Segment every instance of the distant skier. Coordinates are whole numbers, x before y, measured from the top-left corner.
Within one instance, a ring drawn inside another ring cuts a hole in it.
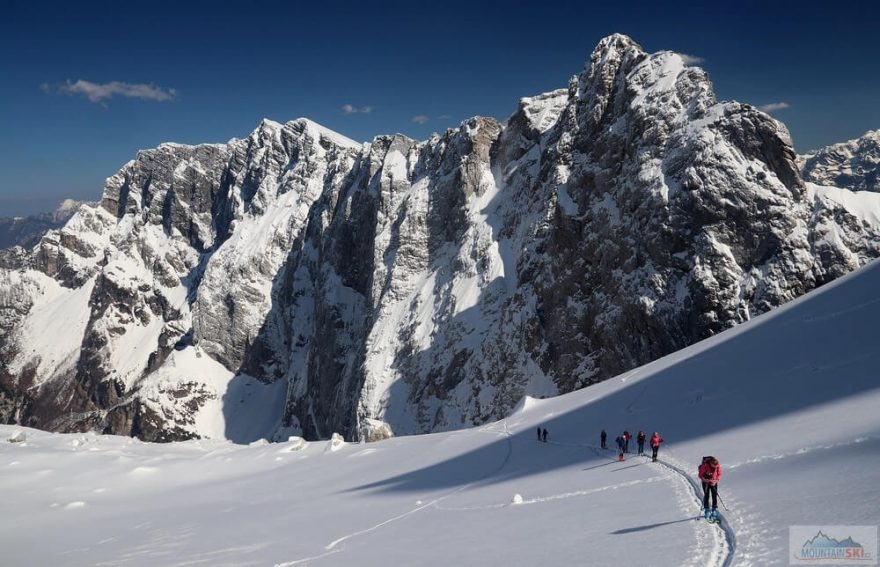
[[[644,446],[646,439],[646,435],[644,431],[640,430],[637,435],[638,455],[642,455],[644,452]]]
[[[542,432],[542,441],[546,443],[547,442],[548,432],[546,428],[544,428]]]
[[[663,440],[659,433],[655,431],[652,436],[650,440],[650,445],[652,449],[652,461],[656,463],[659,447]]]
[[[542,440],[542,431],[541,427],[538,427],[537,430],[537,440],[540,441]]]
[[[602,449],[606,449],[606,443],[607,435],[605,430],[603,429],[600,434],[600,441],[601,447]]]
[[[628,454],[628,446],[629,442],[632,437],[628,430],[625,430],[623,434],[624,440],[624,452]]]
[[[704,457],[698,471],[704,493],[703,502],[703,506],[707,520],[713,521],[717,521],[718,517],[717,507],[718,495],[718,486],[722,473],[721,466],[718,460],[712,456]],[[712,498],[712,506],[710,511],[709,504],[710,494]]]
[[[624,435],[619,435],[616,439],[617,446],[619,451],[618,458],[619,461],[624,461],[625,444],[625,440]]]

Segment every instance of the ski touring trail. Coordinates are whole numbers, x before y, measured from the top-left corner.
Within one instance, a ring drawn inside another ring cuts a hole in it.
[[[711,549],[708,560],[705,564],[708,567],[730,567],[733,563],[736,547],[736,535],[726,515],[719,512],[718,519],[714,522],[699,521],[701,528],[709,528],[700,530],[704,532],[710,532],[712,541]],[[701,485],[696,481],[694,477],[686,472],[681,464],[673,463],[671,458],[667,457],[655,461],[668,472],[670,476],[683,483],[690,489],[697,504],[702,512],[702,504],[703,498]],[[647,456],[642,456],[646,459],[650,460]],[[702,515],[696,518],[701,519]]]
[[[346,541],[378,530],[388,525],[413,515],[427,508],[435,507],[441,502],[491,477],[500,474],[509,461],[513,451],[510,433],[506,419],[478,430],[478,431],[499,434],[493,427],[500,423],[504,429],[500,434],[505,439],[508,445],[506,454],[496,469],[471,482],[427,502],[418,502],[415,508],[387,519],[369,527],[338,537],[326,545],[324,553],[314,556],[286,562],[276,563],[275,567],[292,567],[298,565],[305,565],[310,562],[319,560],[341,551],[340,545]]]

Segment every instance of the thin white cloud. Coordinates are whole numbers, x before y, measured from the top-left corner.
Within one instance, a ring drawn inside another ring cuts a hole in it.
[[[697,65],[701,64],[705,62],[705,58],[698,56],[691,55],[682,53],[678,54],[682,59],[685,65]]]
[[[345,114],[349,114],[360,113],[367,114],[372,113],[373,107],[368,105],[366,106],[357,107],[351,104],[344,104],[341,108]]]
[[[58,92],[73,95],[79,94],[84,95],[90,102],[101,103],[115,96],[157,101],[169,101],[176,97],[176,89],[159,87],[151,84],[136,84],[114,81],[107,83],[95,83],[81,79],[74,82],[68,81],[57,88]],[[51,92],[52,87],[44,83],[40,88],[45,92]]]
[[[786,109],[790,107],[790,104],[786,102],[775,102],[756,107],[761,111],[769,114],[774,112],[774,111]]]
[[[417,115],[412,118],[411,121],[418,124],[423,124],[427,123],[430,119],[430,117],[426,115]]]

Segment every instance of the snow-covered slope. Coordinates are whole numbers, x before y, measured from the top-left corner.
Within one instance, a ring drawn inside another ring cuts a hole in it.
[[[247,139],[196,146],[169,144],[143,151],[107,181],[100,207],[83,207],[63,228],[49,232],[33,250],[0,257],[0,419],[59,431],[94,430],[164,440],[223,435],[240,441],[300,434],[315,440],[339,432],[349,439],[445,430],[489,422],[506,414],[524,395],[545,396],[576,390],[668,354],[796,298],[880,255],[880,224],[872,213],[880,194],[860,198],[804,185],[785,126],[748,105],[716,101],[707,75],[671,51],[648,54],[630,38],[618,34],[604,38],[567,88],[524,99],[506,123],[479,116],[421,143],[398,134],[359,144],[303,118],[283,125],[266,119]],[[248,403],[263,417],[236,426]]]
[[[799,156],[798,160],[805,180],[821,185],[827,185],[846,188],[857,191],[865,191],[880,192],[880,130],[874,130],[857,139],[831,145],[805,155]]]
[[[880,388],[876,322],[880,317],[880,263],[875,263],[767,314],[676,353],[592,387],[549,400],[525,398],[508,418],[478,428],[364,444],[301,441],[243,446],[210,439],[156,446],[128,438],[87,434],[52,434],[28,429],[26,442],[7,443],[19,429],[0,425],[0,484],[4,491],[0,537],[4,565],[426,565],[721,565],[764,566],[789,564],[788,525],[879,524]],[[716,454],[724,469],[721,485],[723,524],[718,528],[701,521],[692,478],[701,455]],[[622,464],[597,446],[602,427],[613,436],[623,430],[659,430],[666,441],[657,464],[631,454]],[[549,443],[535,441],[535,428],[549,429]]]

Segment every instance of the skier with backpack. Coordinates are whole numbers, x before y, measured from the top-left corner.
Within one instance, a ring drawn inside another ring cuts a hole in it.
[[[618,456],[618,461],[624,461],[625,444],[625,440],[624,435],[619,435],[616,439],[617,446],[619,451]]]
[[[638,455],[642,455],[644,452],[644,446],[646,439],[646,435],[643,430],[639,430],[637,435]]]
[[[628,453],[628,446],[629,442],[632,437],[628,430],[623,431],[624,443],[624,453]]]
[[[706,519],[711,522],[718,522],[719,518],[717,510],[718,496],[718,483],[722,475],[721,465],[715,457],[711,456],[704,457],[698,471],[704,493],[703,502],[703,507]],[[711,510],[709,507],[710,494],[712,499],[712,505]]]
[[[655,431],[652,436],[650,440],[650,445],[652,449],[652,462],[656,462],[658,453],[659,447],[663,440],[659,433]]]
[[[603,429],[600,434],[600,444],[602,449],[606,449],[606,443],[607,435],[605,430]]]

